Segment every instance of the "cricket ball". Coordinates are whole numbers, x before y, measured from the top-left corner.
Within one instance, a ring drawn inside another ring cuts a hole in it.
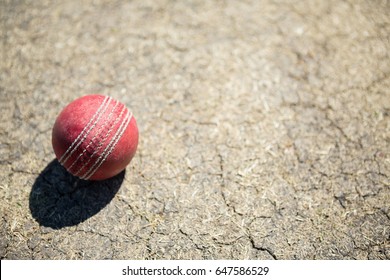
[[[71,174],[85,180],[103,180],[115,176],[125,169],[135,154],[138,143],[138,130],[135,118],[128,108],[120,102],[108,96],[98,95],[87,95],[73,101],[64,108],[57,118],[53,127],[52,134],[52,145],[56,156],[60,164],[64,166]]]

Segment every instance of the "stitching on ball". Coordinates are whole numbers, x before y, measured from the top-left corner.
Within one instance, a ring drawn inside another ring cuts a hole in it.
[[[80,145],[83,142],[90,132],[95,126],[107,109],[108,106],[111,102],[112,98],[110,97],[106,97],[101,105],[94,115],[78,136],[69,147],[62,157],[61,157],[59,161],[63,166]],[[96,116],[96,119],[92,125],[88,130],[86,133],[85,131],[86,131],[88,127],[92,122],[92,121]],[[80,141],[78,141],[80,138],[84,133],[85,132],[85,135],[83,137]],[[78,142],[79,142],[74,148],[73,146]],[[68,154],[66,157],[64,156]]]
[[[83,165],[75,175],[76,176],[78,176],[85,167],[89,164],[93,157],[101,148],[106,141],[113,130],[116,126],[119,121],[122,117],[123,113],[127,110],[125,106],[123,104],[123,107],[120,113],[117,117],[112,125],[109,130],[100,142],[98,146],[88,160],[88,161],[83,164]],[[81,178],[83,178],[90,170],[89,168]]]
[[[85,153],[89,147],[93,144],[93,142],[96,138],[109,123],[114,112],[119,104],[119,101],[114,101],[116,102],[111,111],[104,122],[104,124],[100,126],[98,130],[96,132],[93,137],[85,148],[74,161],[67,169],[69,172],[73,167],[78,161]],[[79,169],[75,175],[77,175],[81,170]]]
[[[95,163],[93,167],[91,167],[88,173],[84,175],[84,179],[88,180],[100,167],[105,161],[107,158],[112,152],[127,128],[132,118],[132,113],[128,111],[126,117],[122,122],[116,133],[112,139],[111,140],[109,144],[101,155]],[[96,164],[98,165],[94,168],[93,168]]]

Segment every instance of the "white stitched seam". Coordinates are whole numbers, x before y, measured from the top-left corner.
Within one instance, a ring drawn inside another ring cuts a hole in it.
[[[69,155],[65,158],[61,164],[65,164],[66,162],[72,155],[83,142],[87,137],[88,135],[91,131],[96,125],[99,121],[100,119],[104,114],[108,107],[108,106],[111,102],[112,98],[110,96],[109,98],[109,102],[105,104],[104,108],[100,113],[95,121],[85,134],[83,137],[75,147],[71,150]]]
[[[107,133],[104,137],[100,142],[98,146],[88,160],[88,161],[83,164],[83,165],[75,175],[75,176],[79,175],[82,170],[87,166],[92,159],[93,157],[100,149],[106,141],[109,136],[119,121],[122,117],[123,113],[126,111],[126,107],[124,105],[120,113],[117,117]],[[82,177],[83,177],[91,170],[88,170]]]
[[[99,161],[99,163],[95,168],[90,170],[84,177],[87,180],[96,172],[105,161],[109,155],[110,155],[117,144],[121,138],[123,134],[127,128],[132,118],[132,113],[128,112],[126,117],[122,123],[120,127],[105,150],[99,158],[97,162],[95,162],[95,166]]]
[[[109,121],[111,118],[115,110],[119,103],[117,100],[116,103],[113,107],[111,111],[107,117],[103,125],[101,125],[93,137],[83,151],[79,155],[75,160],[67,169],[69,172],[72,168],[80,158],[84,155],[87,150],[93,143],[93,142],[96,138],[109,123]],[[74,173],[75,177],[81,170],[79,168],[79,170],[75,175]]]
[[[62,164],[63,160],[67,155],[73,147],[76,144],[80,137],[81,137],[88,127],[94,120],[99,114],[101,110],[106,102],[108,98],[108,96],[106,96],[104,100],[98,109],[88,123],[81,132],[78,136],[72,143],[58,161]]]
[[[113,149],[123,134],[128,125],[130,121],[132,116],[130,112],[128,110],[126,116],[122,121],[122,122],[120,126],[113,137],[112,138],[109,144],[108,144],[103,152],[94,164],[88,171],[82,178],[87,180],[96,172],[111,153]]]

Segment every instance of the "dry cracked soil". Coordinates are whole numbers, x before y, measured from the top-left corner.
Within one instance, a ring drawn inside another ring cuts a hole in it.
[[[390,1],[286,1],[282,0],[210,1],[104,1],[22,1],[0,0],[1,61],[0,66],[0,259],[390,259],[390,75]],[[140,141],[136,156],[126,170],[114,178],[99,182],[82,181],[68,174],[55,159],[51,144],[51,130],[57,114],[67,103],[90,92],[110,95],[126,104],[136,117],[140,132]]]

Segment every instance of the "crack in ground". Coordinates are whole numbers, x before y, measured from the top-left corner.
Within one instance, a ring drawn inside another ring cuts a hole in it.
[[[208,247],[206,246],[197,244],[191,237],[190,234],[187,233],[180,228],[179,227],[179,232],[187,238],[195,245],[196,249],[200,250],[201,251],[202,251],[205,255],[206,251],[208,251]]]
[[[260,246],[258,246],[256,245],[254,240],[252,236],[250,234],[249,237],[248,235],[249,239],[249,240],[253,249],[264,252],[267,252],[274,260],[278,260],[277,256],[275,255],[273,251],[268,248]]]

